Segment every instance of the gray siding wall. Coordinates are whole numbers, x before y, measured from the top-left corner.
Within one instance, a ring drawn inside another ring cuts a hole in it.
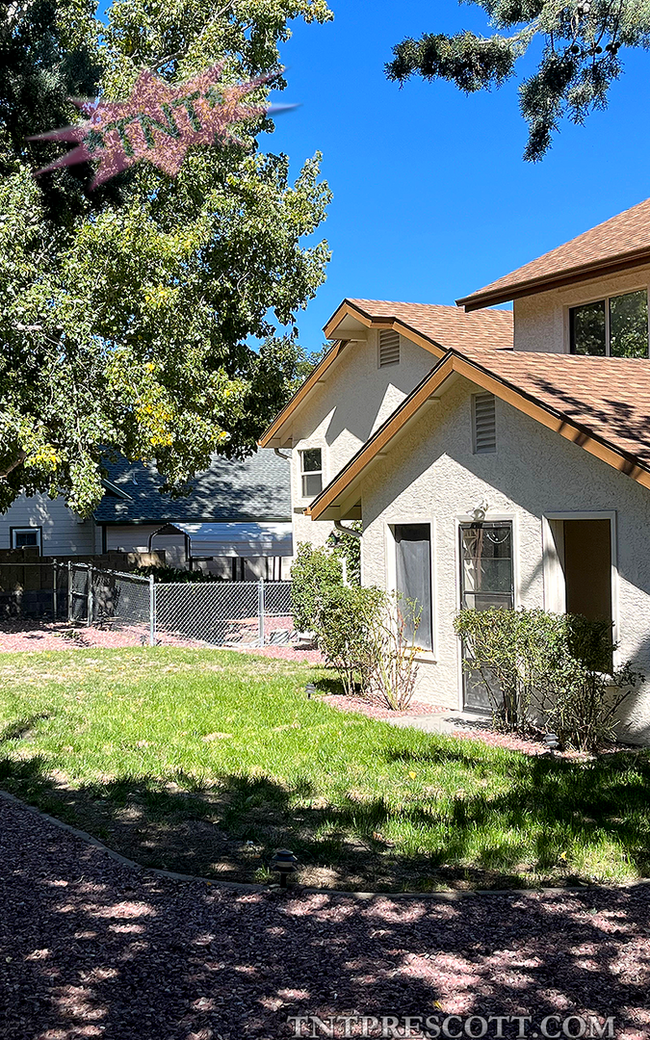
[[[90,520],[81,521],[67,506],[64,499],[60,497],[53,500],[46,495],[38,494],[31,497],[20,496],[4,514],[0,514],[0,548],[11,548],[11,527],[40,527],[42,531],[42,553],[47,556],[66,555],[84,555],[93,554],[96,550],[94,521]]]

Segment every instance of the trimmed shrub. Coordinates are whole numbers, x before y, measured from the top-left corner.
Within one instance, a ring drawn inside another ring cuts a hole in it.
[[[463,640],[465,651],[464,667],[469,672],[478,673],[492,704],[495,723],[506,730],[527,734],[539,727],[555,731],[563,743],[581,750],[595,751],[615,737],[617,711],[644,676],[632,669],[630,662],[615,670],[611,662],[616,648],[612,643],[610,623],[590,620],[579,615],[559,615],[541,610],[507,610],[496,608],[486,611],[462,610],[455,619],[455,630]]]
[[[314,628],[317,644],[329,664],[337,670],[346,694],[351,695],[358,691],[362,693],[368,689],[368,677],[373,666],[376,647],[375,634],[384,605],[385,594],[377,587],[341,586],[326,591],[320,602],[314,624]]]
[[[324,599],[331,592],[344,587],[343,569],[340,557],[329,548],[314,548],[310,543],[300,543],[291,571],[292,587],[291,593],[293,618],[296,629],[303,632],[315,631],[320,609]]]

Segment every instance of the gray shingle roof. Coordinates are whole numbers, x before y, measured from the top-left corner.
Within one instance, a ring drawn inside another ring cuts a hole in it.
[[[188,496],[174,498],[158,490],[164,479],[153,464],[147,465],[122,459],[115,463],[107,463],[108,480],[128,498],[107,493],[94,514],[97,523],[130,523],[200,521],[286,521],[291,520],[290,463],[266,448],[243,461],[234,461],[215,455],[208,471],[199,475],[191,482],[192,490]]]

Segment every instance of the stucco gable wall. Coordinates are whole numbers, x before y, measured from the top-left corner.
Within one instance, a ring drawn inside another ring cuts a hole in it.
[[[344,351],[340,360],[328,374],[324,382],[313,389],[293,421],[292,490],[295,542],[306,541],[322,545],[331,531],[331,523],[313,522],[301,512],[311,501],[302,497],[299,451],[309,447],[320,447],[323,451],[324,472],[323,486],[331,481],[374,431],[431,369],[437,360],[434,355],[403,337],[400,343],[400,364],[378,368],[378,333],[370,330],[368,342],[351,343]]]
[[[388,553],[392,551],[387,531],[390,523],[434,521],[435,607],[435,662],[422,660],[417,697],[454,708],[460,707],[458,644],[451,625],[459,600],[457,519],[485,500],[489,506],[487,518],[514,519],[516,600],[518,606],[544,607],[544,579],[542,561],[542,517],[548,512],[617,511],[618,609],[622,659],[630,658],[650,678],[650,493],[633,481],[501,401],[497,401],[498,452],[493,455],[472,455],[470,414],[472,386],[464,380],[459,382],[395,443],[387,458],[379,461],[365,479],[362,489],[364,528],[362,557],[364,583],[386,586],[389,569]],[[650,743],[650,682],[646,686],[629,713],[630,736]]]
[[[514,301],[514,350],[569,353],[569,335],[568,312],[570,307],[648,287],[650,283],[650,265],[603,279],[597,279],[561,289],[554,290]]]

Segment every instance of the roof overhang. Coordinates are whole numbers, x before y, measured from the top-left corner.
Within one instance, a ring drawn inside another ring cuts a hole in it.
[[[457,305],[469,312],[493,306],[525,297],[591,280],[597,277],[604,277],[649,264],[650,260],[650,250],[643,249],[604,260],[600,260],[533,279],[487,288],[456,301]]]
[[[427,337],[396,316],[374,317],[346,298],[324,327],[325,338],[337,340],[287,404],[264,432],[258,442],[259,447],[280,448],[293,446],[288,424],[316,384],[324,382],[329,369],[335,363],[349,343],[366,341],[369,329],[392,329],[431,353],[437,358],[444,357],[446,349],[431,338]]]
[[[421,411],[422,407],[443,394],[459,376],[489,392],[590,453],[650,489],[650,471],[643,467],[631,456],[617,449],[579,424],[568,419],[559,412],[542,404],[533,397],[480,364],[452,351],[434,368],[311,504],[304,512],[314,520],[347,519],[350,508],[359,504],[361,480],[370,466],[387,454],[392,441],[403,432]]]
[[[365,340],[369,329],[385,329],[397,332],[439,358],[446,354],[446,349],[436,341],[424,335],[403,319],[395,315],[372,316],[356,303],[345,299],[323,328],[327,339],[340,338]]]
[[[310,374],[290,400],[269,426],[258,441],[258,445],[263,448],[270,447],[279,448],[292,446],[284,431],[287,423],[302,403],[314,386],[324,381],[325,375],[331,365],[335,362],[347,345],[347,341],[343,340],[335,343]]]

